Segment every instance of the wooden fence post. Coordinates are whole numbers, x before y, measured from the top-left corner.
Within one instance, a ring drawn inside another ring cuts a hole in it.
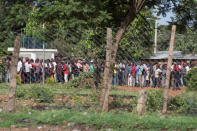
[[[19,56],[20,49],[21,37],[19,36],[17,36],[15,40],[14,46],[13,57],[12,55],[10,70],[11,68],[11,75],[10,88],[11,86],[8,98],[8,104],[7,102],[6,112],[9,113],[14,112],[15,110],[16,93],[17,81],[16,79],[17,75],[17,67]]]

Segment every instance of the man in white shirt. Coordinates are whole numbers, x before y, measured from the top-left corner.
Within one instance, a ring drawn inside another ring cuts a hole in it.
[[[26,83],[30,83],[30,78],[31,80],[30,76],[31,74],[30,73],[32,66],[30,63],[29,59],[27,59],[25,63],[25,81]]]
[[[188,64],[185,68],[186,68],[186,72],[190,71],[190,68]]]
[[[22,66],[22,62],[20,58],[19,59],[17,66],[17,73],[21,72]]]

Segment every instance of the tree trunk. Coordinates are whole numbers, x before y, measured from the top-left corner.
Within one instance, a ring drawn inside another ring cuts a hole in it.
[[[108,106],[106,102],[108,101],[108,98],[105,97],[107,97],[106,94],[108,91],[109,86],[111,86],[112,80],[109,78],[113,78],[109,76],[112,75],[111,70],[112,72],[111,66],[112,68],[111,63],[111,56],[112,40],[112,30],[109,28],[107,28],[107,39],[106,54],[106,60],[105,64],[104,75],[102,85],[100,100],[99,106],[100,106],[101,111],[106,111],[108,110]]]
[[[143,115],[146,111],[146,106],[147,98],[147,94],[146,90],[143,90],[139,92],[139,94],[137,106],[137,114],[139,115]]]
[[[109,91],[110,91],[113,77],[113,70],[116,59],[117,52],[118,48],[118,46],[126,29],[131,22],[135,19],[136,15],[142,8],[144,4],[145,0],[135,0],[128,11],[127,15],[121,23],[121,25],[117,33],[116,32],[115,41],[112,46],[112,44],[109,42],[112,41],[112,37],[113,36],[107,37],[108,41],[107,39],[106,57],[105,67],[103,80],[101,92],[100,97],[99,107],[101,111],[108,111],[108,107]],[[107,33],[109,36],[110,29],[108,29]],[[111,37],[111,40],[108,38],[110,38]]]
[[[11,87],[10,89],[8,101],[6,109],[7,114],[8,113],[10,113],[15,111],[15,103],[16,99],[15,101],[16,92],[17,82],[16,78],[17,74],[17,67],[19,56],[20,49],[20,45],[21,37],[19,36],[17,36],[15,40],[14,46],[14,50],[11,62],[11,68],[10,66],[11,72],[11,76],[10,87]]]
[[[167,70],[166,77],[166,83],[164,91],[164,97],[163,108],[162,112],[164,116],[165,115],[167,111],[167,106],[169,93],[170,77],[171,71],[171,67],[172,63],[173,55],[174,42],[175,36],[176,27],[174,24],[172,27],[171,39],[170,42],[170,46],[168,60]]]

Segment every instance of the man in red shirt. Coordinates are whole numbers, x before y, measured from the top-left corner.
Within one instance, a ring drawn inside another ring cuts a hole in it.
[[[63,68],[64,70],[64,78],[65,82],[68,82],[68,77],[69,71],[67,63],[65,63]]]

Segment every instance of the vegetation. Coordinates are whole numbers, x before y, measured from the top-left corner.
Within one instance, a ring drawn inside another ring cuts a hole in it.
[[[186,75],[187,76],[185,76],[188,87],[189,90],[195,90],[196,92],[197,88],[197,68],[194,68],[190,70]]]
[[[164,118],[159,114],[155,113],[151,114],[148,114],[142,117],[138,117],[137,115],[130,113],[113,114],[107,113],[101,113],[103,114],[98,113],[86,112],[88,113],[84,115],[84,113],[78,111],[60,110],[42,111],[42,112],[31,110],[33,111],[25,112],[19,112],[11,114],[0,113],[0,117],[6,119],[2,121],[0,121],[0,127],[9,127],[12,125],[20,126],[41,125],[45,124],[46,125],[62,125],[68,123],[74,122],[75,123],[79,123],[87,127],[93,126],[94,129],[104,129],[125,130],[159,130],[163,129],[176,130],[193,130],[197,128],[197,118],[181,116],[170,116],[166,118]],[[20,121],[24,121],[24,123],[20,123]]]

